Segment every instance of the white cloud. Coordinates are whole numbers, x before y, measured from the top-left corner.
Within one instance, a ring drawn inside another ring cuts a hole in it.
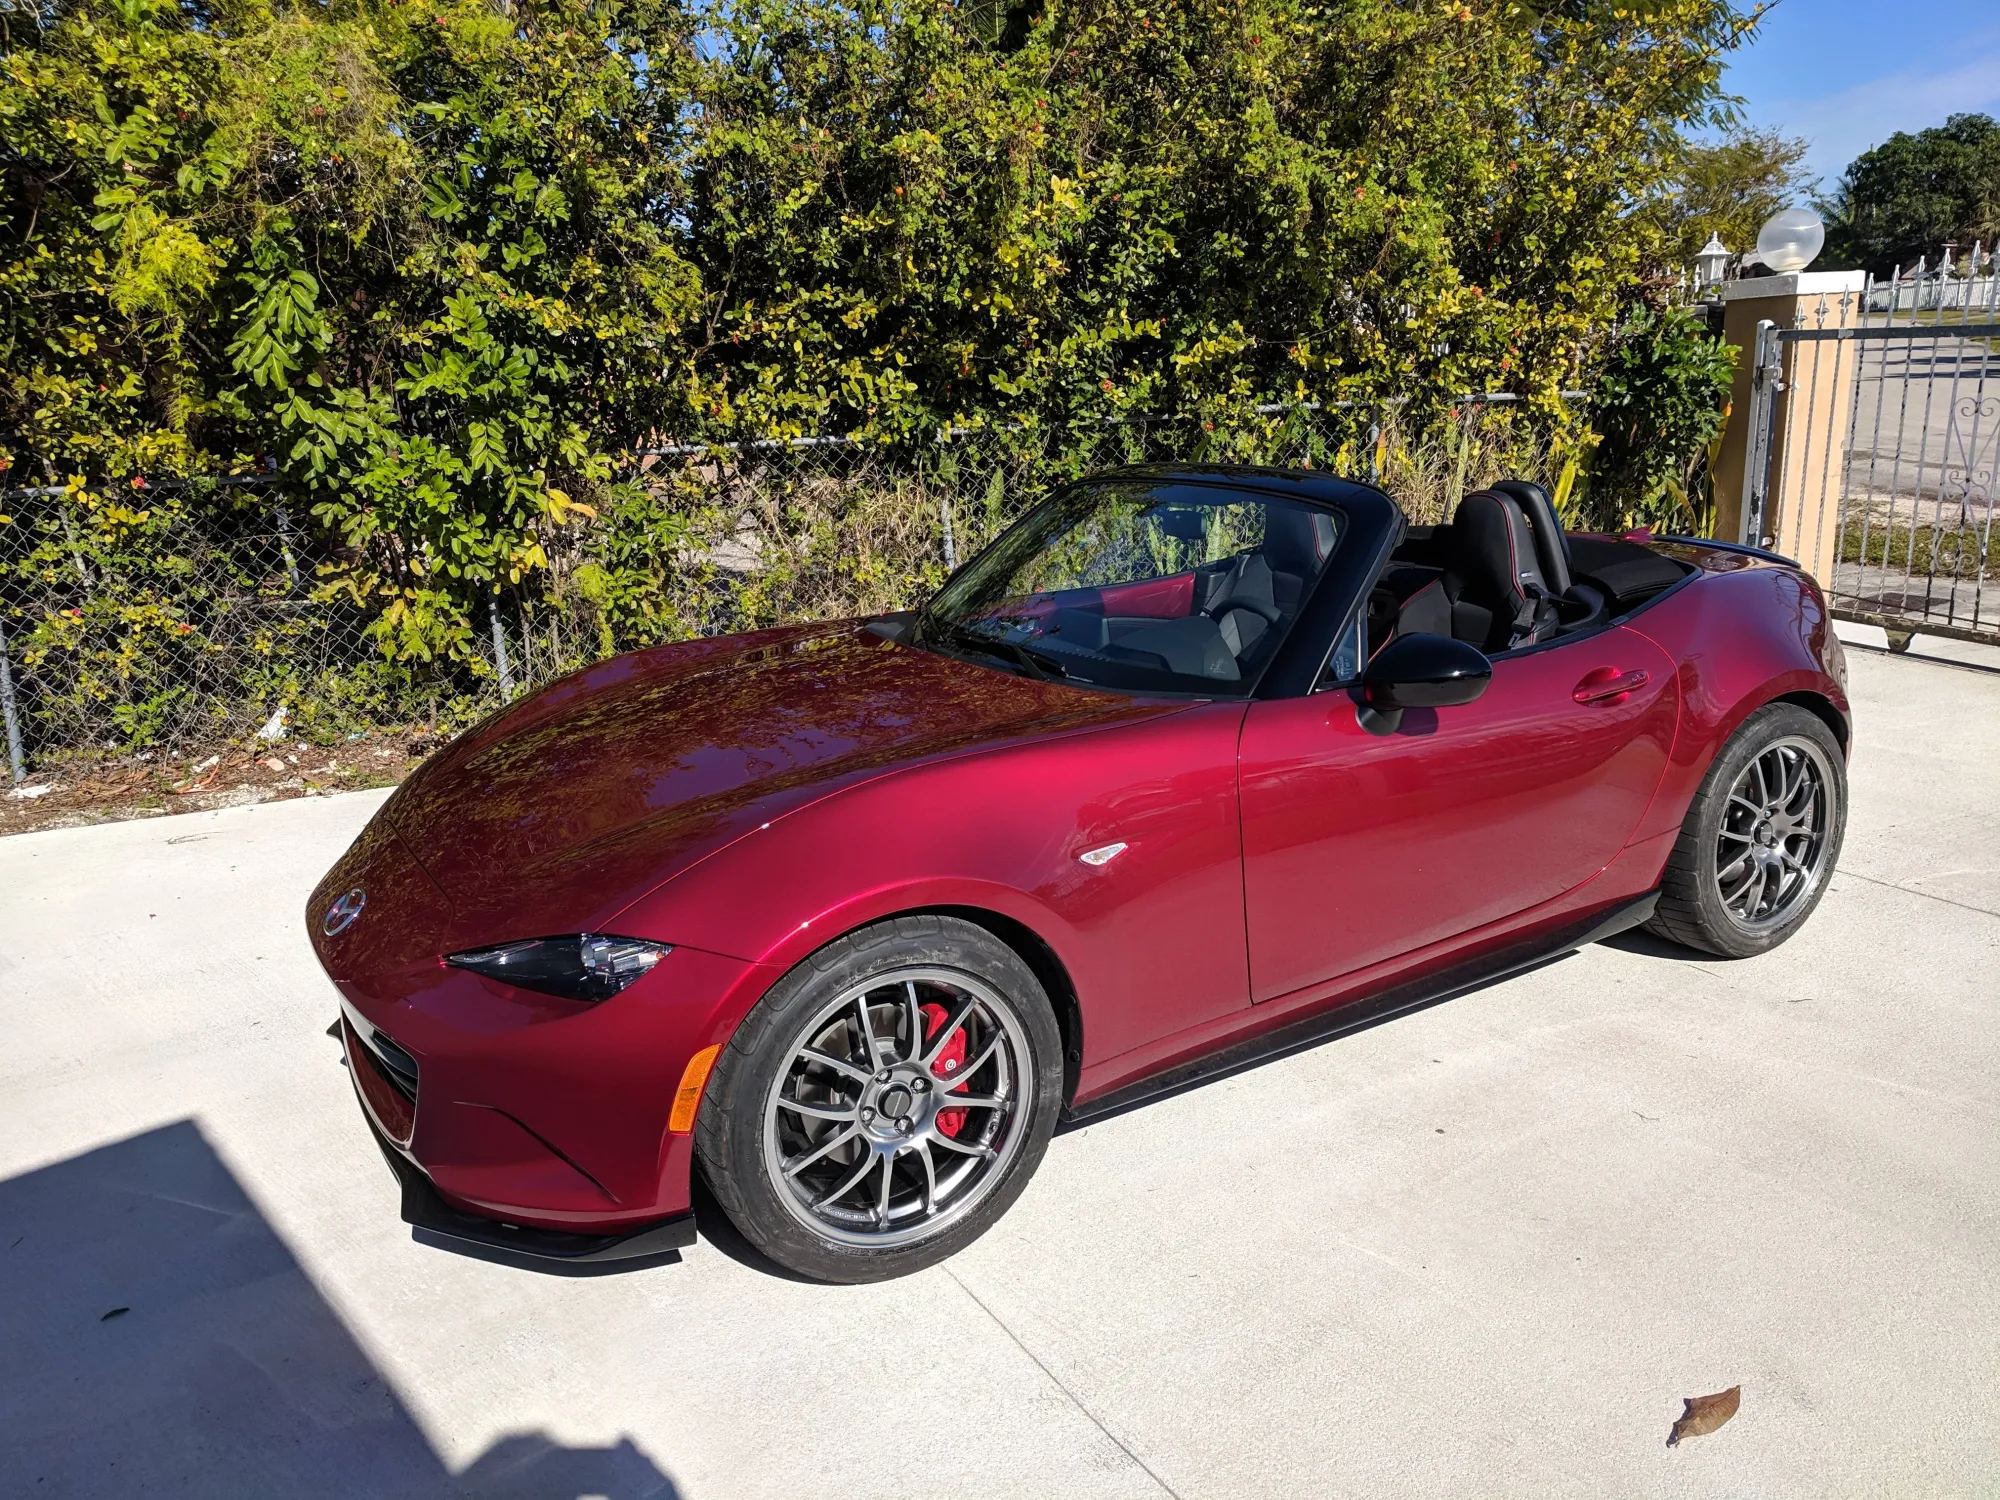
[[[2000,37],[1990,33],[1961,40],[1956,50],[1963,60],[1946,69],[1906,69],[1823,97],[1777,100],[1752,109],[1757,122],[1812,141],[1809,166],[1822,177],[1828,191],[1851,160],[1899,131],[1913,132],[1943,123],[1950,114],[1972,112],[2000,113]],[[1964,58],[1969,45],[1976,55]]]

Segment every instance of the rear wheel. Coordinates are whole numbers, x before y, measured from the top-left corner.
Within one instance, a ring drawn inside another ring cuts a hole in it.
[[[1060,1108],[1061,1041],[1047,997],[1032,973],[1013,951],[973,923],[922,915],[877,924],[832,942],[783,978],[749,1014],[718,1062],[697,1122],[697,1149],[712,1192],[743,1235],[772,1259],[804,1275],[839,1283],[879,1280],[933,1264],[978,1237],[1016,1198],[1043,1154]]]
[[[1770,950],[1795,933],[1819,903],[1839,855],[1847,808],[1845,766],[1839,744],[1822,720],[1797,705],[1778,702],[1754,712],[1724,746],[1689,809],[1662,880],[1660,903],[1649,927],[1668,939],[1723,956],[1744,957]]]

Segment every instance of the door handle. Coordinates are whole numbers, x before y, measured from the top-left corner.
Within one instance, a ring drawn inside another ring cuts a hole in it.
[[[1610,667],[1602,667],[1594,670],[1583,678],[1573,690],[1573,700],[1581,705],[1614,704],[1621,701],[1632,692],[1646,685],[1650,675],[1643,669],[1620,670]]]

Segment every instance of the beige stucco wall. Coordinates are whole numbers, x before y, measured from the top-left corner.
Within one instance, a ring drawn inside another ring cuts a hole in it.
[[[1784,345],[1784,390],[1777,396],[1770,490],[1763,537],[1746,537],[1742,530],[1750,442],[1751,384],[1756,325],[1767,318],[1781,328],[1834,329],[1853,327],[1860,314],[1861,272],[1804,273],[1728,282],[1725,287],[1724,337],[1739,349],[1729,416],[1715,478],[1717,503],[1714,533],[1719,539],[1765,543],[1797,559],[1818,577],[1829,573],[1836,555],[1840,488],[1858,347],[1848,340],[1801,341]]]

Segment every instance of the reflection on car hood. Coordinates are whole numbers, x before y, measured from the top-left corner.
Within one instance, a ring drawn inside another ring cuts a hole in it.
[[[543,689],[460,739],[421,768],[390,801],[385,813],[460,913],[454,929],[469,940],[598,926],[650,888],[741,835],[840,787],[925,758],[1174,711],[1179,703],[1134,699],[1026,679],[964,660],[902,646],[851,625],[795,628],[659,648],[616,658]]]

